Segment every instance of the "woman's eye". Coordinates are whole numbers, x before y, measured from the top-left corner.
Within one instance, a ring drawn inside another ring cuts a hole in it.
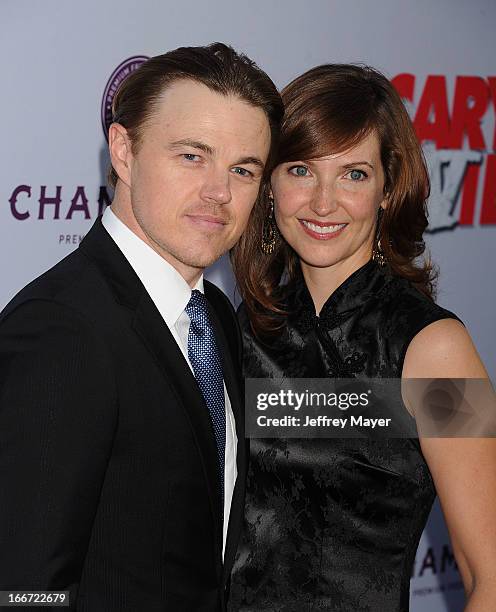
[[[233,167],[233,172],[243,177],[247,177],[252,175],[252,173],[248,170],[244,168],[239,167],[235,167],[234,169]]]
[[[363,180],[368,177],[367,176],[367,175],[364,171],[356,169],[352,169],[348,174],[351,180],[355,181],[359,181]]]
[[[294,166],[290,168],[289,167],[289,172],[294,175],[296,176],[303,177],[308,176],[308,168],[305,166],[298,165],[300,166]]]

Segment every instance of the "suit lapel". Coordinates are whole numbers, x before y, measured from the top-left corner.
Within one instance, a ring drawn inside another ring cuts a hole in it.
[[[209,413],[197,384],[196,380],[175,340],[146,291],[136,310],[133,327],[141,338],[158,365],[167,381],[175,393],[177,402],[185,411],[192,428],[193,434],[199,449],[207,484],[216,531],[215,541],[221,546],[222,540],[222,525],[221,518],[222,514],[216,442]]]
[[[118,302],[134,310],[133,328],[140,337],[160,369],[167,382],[174,392],[178,403],[186,413],[202,460],[215,527],[216,556],[219,560],[219,571],[221,571],[219,550],[222,550],[222,512],[218,470],[216,444],[210,417],[197,383],[176,342],[143,285],[127,260],[98,219],[79,247],[85,255],[94,261],[103,273],[113,290]]]

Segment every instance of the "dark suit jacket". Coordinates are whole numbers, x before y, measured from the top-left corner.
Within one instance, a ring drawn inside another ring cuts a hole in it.
[[[241,525],[245,468],[244,437],[239,374],[240,337],[233,309],[222,291],[205,281],[205,294],[213,310],[226,383],[236,421],[238,441],[238,478],[233,499],[225,557],[222,563],[222,511],[215,440],[209,414],[195,380],[181,352],[135,272],[98,220],[76,251],[19,293],[0,315],[0,590],[71,590],[71,610],[92,612],[224,611],[225,594]]]

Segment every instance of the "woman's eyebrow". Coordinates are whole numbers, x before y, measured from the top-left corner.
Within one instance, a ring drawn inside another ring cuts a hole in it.
[[[361,165],[365,165],[369,167],[374,171],[374,167],[371,163],[367,161],[353,161],[342,165],[342,168],[347,169],[351,167]]]

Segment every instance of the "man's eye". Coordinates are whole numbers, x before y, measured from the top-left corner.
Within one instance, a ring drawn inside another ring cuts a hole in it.
[[[199,161],[200,157],[199,155],[188,153],[184,154],[183,155],[183,156],[186,160],[191,161]]]
[[[354,181],[361,181],[367,178],[367,174],[362,170],[356,169],[352,169],[348,174],[349,178]]]
[[[296,166],[292,166],[292,167],[288,169],[288,172],[296,176],[303,177],[308,176],[309,172],[307,166],[298,165]]]
[[[252,176],[252,173],[248,170],[244,168],[240,167],[235,167],[234,169],[233,167],[233,172],[241,176],[245,177]]]

